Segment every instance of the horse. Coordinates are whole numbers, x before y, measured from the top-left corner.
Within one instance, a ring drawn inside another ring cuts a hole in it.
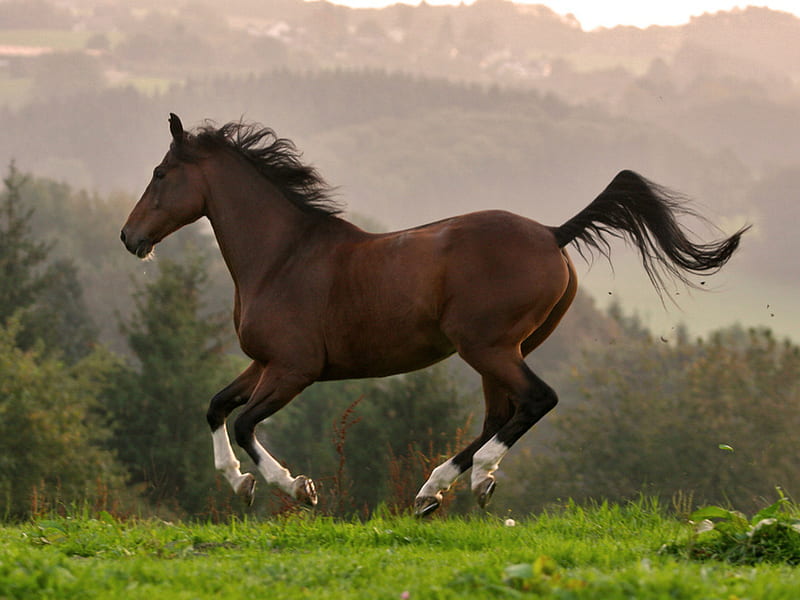
[[[523,360],[552,334],[574,299],[579,282],[566,246],[604,255],[610,262],[610,239],[622,238],[638,249],[646,272],[660,296],[669,278],[692,285],[691,275],[716,272],[730,259],[747,227],[726,238],[706,243],[691,242],[678,217],[699,215],[682,197],[629,170],[621,171],[588,206],[557,228],[500,210],[475,212],[388,234],[367,232],[344,219],[340,205],[316,168],[306,163],[293,142],[256,123],[232,122],[217,128],[210,123],[186,132],[178,115],[169,114],[170,147],[121,230],[121,239],[128,251],[140,258],[148,257],[157,243],[178,229],[203,217],[208,218],[235,287],[233,320],[242,351],[253,361],[236,379],[211,399],[207,415],[212,437],[215,466],[247,505],[253,502],[256,480],[252,473],[242,473],[225,425],[233,410],[244,405],[232,427],[236,443],[250,456],[264,479],[304,505],[316,506],[318,497],[313,480],[304,475],[293,476],[257,440],[254,429],[315,381],[389,376],[424,368],[456,353],[481,376],[485,407],[482,430],[469,445],[433,469],[414,499],[414,513],[420,517],[434,512],[455,480],[471,467],[471,489],[480,507],[485,507],[495,488],[495,471],[512,445],[557,404],[557,394]]]

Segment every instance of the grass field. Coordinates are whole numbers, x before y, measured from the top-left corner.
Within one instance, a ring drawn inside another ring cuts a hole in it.
[[[660,551],[664,544],[680,543],[687,538],[689,528],[645,502],[624,506],[573,507],[521,521],[510,527],[498,517],[450,518],[421,521],[408,517],[376,517],[366,522],[343,522],[304,513],[265,521],[233,521],[225,525],[168,523],[153,520],[120,522],[109,516],[46,519],[0,528],[0,598],[83,598],[182,599],[205,598],[347,598],[416,599],[457,598],[726,599],[797,598],[800,594],[800,569],[782,565],[735,566],[718,562],[697,562]]]

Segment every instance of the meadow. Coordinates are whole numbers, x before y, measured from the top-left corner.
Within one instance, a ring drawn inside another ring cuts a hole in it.
[[[686,550],[692,529],[651,502],[642,501],[623,506],[602,504],[584,508],[573,505],[514,522],[487,514],[419,520],[405,516],[377,515],[366,521],[344,521],[302,512],[267,520],[235,519],[223,524],[201,523],[172,523],[156,520],[118,520],[107,514],[46,518],[0,528],[0,599],[52,598],[214,599],[251,597],[336,599],[559,598],[613,599],[646,598],[720,598],[725,600],[796,598],[800,589],[800,570],[782,562],[758,562],[740,565],[714,560],[694,561]]]

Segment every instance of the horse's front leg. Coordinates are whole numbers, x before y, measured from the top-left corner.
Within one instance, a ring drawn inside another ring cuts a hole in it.
[[[317,494],[313,481],[304,475],[295,477],[272,456],[259,442],[255,436],[255,426],[282,408],[312,382],[308,378],[277,367],[269,365],[264,370],[247,404],[237,418],[234,426],[235,440],[248,454],[256,464],[267,483],[275,485],[298,501],[314,507],[317,503]]]
[[[256,481],[254,476],[249,473],[242,474],[240,470],[240,462],[236,457],[230,443],[226,423],[226,419],[235,408],[247,402],[251,396],[263,371],[263,367],[254,361],[238,378],[212,398],[207,415],[207,419],[212,432],[215,468],[222,472],[236,494],[244,500],[248,505],[252,504]]]

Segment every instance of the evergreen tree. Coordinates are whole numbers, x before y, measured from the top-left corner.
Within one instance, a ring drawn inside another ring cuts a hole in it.
[[[12,161],[8,174],[3,180],[6,189],[0,208],[0,273],[0,322],[5,324],[16,311],[27,308],[33,304],[46,282],[45,278],[37,273],[41,268],[49,253],[48,244],[32,239],[30,223],[34,209],[23,207],[22,190],[27,178],[20,174]]]
[[[207,278],[205,260],[193,257],[184,263],[162,260],[159,264],[159,277],[138,290],[134,317],[123,329],[137,364],[121,372],[111,408],[116,426],[113,445],[121,459],[131,472],[133,484],[141,486],[147,498],[155,504],[195,514],[204,510],[215,487],[215,475],[210,437],[205,417],[208,402],[213,394],[234,378],[239,367],[225,354],[227,318],[203,313],[202,295]]]
[[[5,192],[0,199],[0,325],[6,324],[13,315],[20,314],[17,343],[25,350],[40,341],[47,352],[60,354],[67,362],[73,363],[89,354],[96,341],[97,331],[88,313],[74,263],[68,258],[50,262],[51,245],[36,238],[32,230],[33,207],[27,205],[23,191],[29,179],[18,172],[12,161],[8,175],[4,178]]]

